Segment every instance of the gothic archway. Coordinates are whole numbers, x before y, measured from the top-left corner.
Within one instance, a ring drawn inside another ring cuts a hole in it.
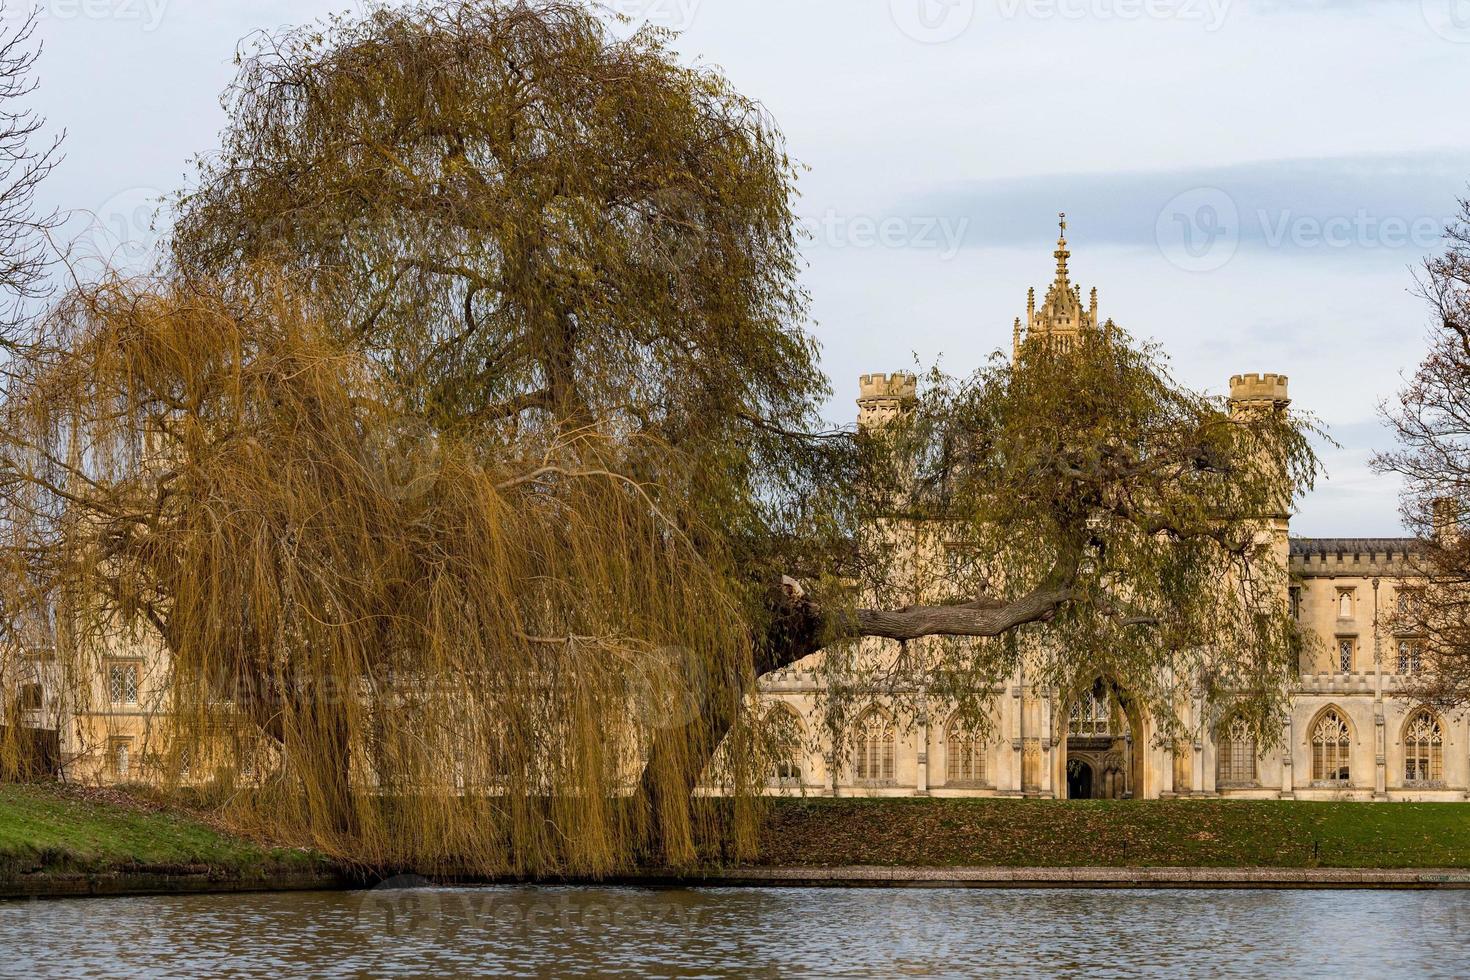
[[[1058,743],[1060,762],[1058,774],[1064,782],[1067,798],[1120,799],[1143,796],[1142,770],[1144,750],[1143,720],[1137,704],[1129,692],[1109,677],[1101,676],[1064,700]],[[1089,796],[1079,797],[1073,784],[1074,761],[1086,764],[1090,774]]]

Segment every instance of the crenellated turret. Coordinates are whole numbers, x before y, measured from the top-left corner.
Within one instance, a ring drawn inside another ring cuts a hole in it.
[[[1233,376],[1230,381],[1230,401],[1233,409],[1287,408],[1290,404],[1288,376],[1271,373],[1259,374],[1253,373]]]
[[[865,429],[881,425],[895,418],[905,409],[917,401],[917,376],[907,373],[898,372],[891,374],[869,374],[860,376],[859,419],[859,427]]]

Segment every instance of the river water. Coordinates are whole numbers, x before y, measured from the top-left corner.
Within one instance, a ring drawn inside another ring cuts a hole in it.
[[[248,976],[281,979],[305,976],[756,977],[1025,976],[1449,977],[1470,975],[1470,892],[737,889],[666,890],[510,887],[474,889],[379,889],[368,892],[130,898],[0,903],[0,976],[30,978],[102,976]]]

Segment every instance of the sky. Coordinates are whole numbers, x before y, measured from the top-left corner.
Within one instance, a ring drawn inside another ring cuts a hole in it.
[[[717,67],[769,110],[804,167],[796,210],[807,232],[804,280],[834,397],[825,412],[837,423],[854,419],[858,374],[934,366],[966,373],[1007,345],[1029,288],[1051,281],[1058,212],[1068,213],[1073,281],[1099,289],[1102,315],[1166,349],[1175,377],[1190,388],[1224,394],[1233,373],[1287,373],[1296,407],[1314,414],[1338,445],[1321,445],[1328,476],[1302,504],[1292,530],[1304,536],[1398,536],[1398,482],[1369,470],[1371,452],[1393,446],[1378,413],[1423,355],[1429,320],[1413,276],[1470,189],[1470,123],[1460,107],[1470,79],[1470,0],[609,0],[603,8],[678,32],[675,46],[686,61]],[[358,9],[352,0],[40,0],[44,53],[33,103],[65,137],[66,159],[44,188],[46,202],[71,213],[80,252],[103,253],[122,265],[145,260],[168,218],[153,219],[155,201],[186,184],[194,156],[216,148],[237,47],[251,35]]]

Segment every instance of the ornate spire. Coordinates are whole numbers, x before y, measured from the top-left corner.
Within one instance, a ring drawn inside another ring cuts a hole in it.
[[[1081,287],[1071,284],[1068,263],[1071,253],[1068,247],[1066,213],[1062,211],[1059,215],[1059,236],[1054,256],[1056,260],[1056,275],[1039,307],[1034,289],[1028,293],[1027,314],[1024,321],[1024,330],[1018,330],[1013,340],[1015,355],[1018,359],[1022,346],[1032,338],[1045,339],[1067,346],[1083,331],[1098,327],[1098,301],[1096,289],[1091,290],[1085,307]]]
[[[1060,231],[1057,250],[1053,253],[1057,261],[1056,284],[1064,289],[1070,287],[1068,264],[1070,253],[1066,237],[1067,222],[1065,212],[1060,212],[1059,217]]]

